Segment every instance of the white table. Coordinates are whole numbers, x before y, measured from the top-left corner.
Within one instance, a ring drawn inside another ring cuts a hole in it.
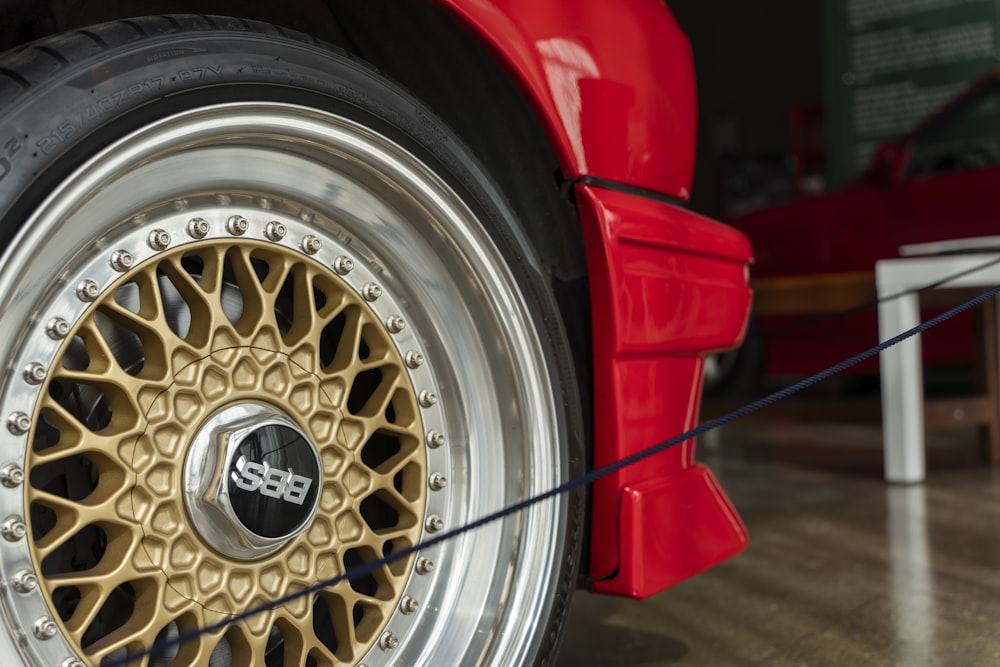
[[[920,338],[918,334],[880,353],[881,394],[884,447],[885,477],[888,482],[914,483],[923,481],[925,476],[924,411]],[[978,252],[966,254],[881,260],[876,263],[876,285],[879,298],[927,285],[947,277],[982,265],[1000,257],[998,252]],[[884,341],[920,324],[918,294],[914,293],[878,304],[879,340]],[[985,290],[1000,284],[1000,262],[948,282],[946,288],[979,287]]]

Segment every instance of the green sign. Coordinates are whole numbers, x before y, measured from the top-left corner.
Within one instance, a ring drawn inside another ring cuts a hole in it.
[[[862,171],[878,144],[912,129],[916,123],[973,80],[1000,63],[1000,0],[824,0],[826,97],[827,176],[829,188],[842,185]]]

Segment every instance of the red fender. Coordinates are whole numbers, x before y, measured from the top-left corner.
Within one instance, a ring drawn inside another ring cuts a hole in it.
[[[600,467],[692,428],[698,419],[703,353],[733,346],[744,336],[751,296],[747,286],[748,242],[740,233],[665,202],[665,198],[621,191],[627,185],[686,201],[692,177],[696,135],[695,85],[689,45],[666,6],[655,0],[586,0],[539,2],[535,0],[438,0],[479,38],[512,75],[535,108],[569,179],[600,179],[607,188],[577,183],[575,193],[587,256],[593,318],[594,384],[594,466]],[[602,480],[593,489],[590,573],[595,591],[638,597],[649,596],[742,550],[747,542],[744,527],[708,469],[693,462],[694,443],[690,441]]]
[[[694,166],[696,135],[696,93],[690,47],[671,14],[661,2],[654,0],[578,0],[557,2],[532,0],[438,0],[478,36],[508,70],[537,110],[568,177],[590,176],[615,181],[687,199]]]

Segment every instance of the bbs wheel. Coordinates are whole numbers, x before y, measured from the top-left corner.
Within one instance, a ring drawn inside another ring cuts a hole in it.
[[[158,642],[214,625],[555,486],[580,472],[584,455],[576,391],[563,331],[539,264],[503,198],[453,135],[407,94],[365,65],[300,36],[232,18],[175,16],[135,19],[50,38],[0,58],[0,143],[13,147],[0,166],[0,296],[1,408],[8,442],[0,466],[0,562],[4,621],[0,646],[32,665],[112,662],[141,654]],[[509,665],[547,662],[556,649],[574,580],[582,518],[582,498],[571,494],[211,632],[137,663],[155,665]]]

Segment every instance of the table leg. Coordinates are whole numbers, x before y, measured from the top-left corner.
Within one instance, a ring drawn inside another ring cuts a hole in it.
[[[885,477],[888,482],[910,483],[923,481],[925,476],[925,454],[923,408],[923,387],[920,338],[918,334],[880,353],[882,414],[884,446]],[[878,311],[880,341],[884,341],[919,324],[919,302],[916,293],[880,303]],[[880,280],[878,290],[880,297],[900,289],[898,285],[884,288]]]

